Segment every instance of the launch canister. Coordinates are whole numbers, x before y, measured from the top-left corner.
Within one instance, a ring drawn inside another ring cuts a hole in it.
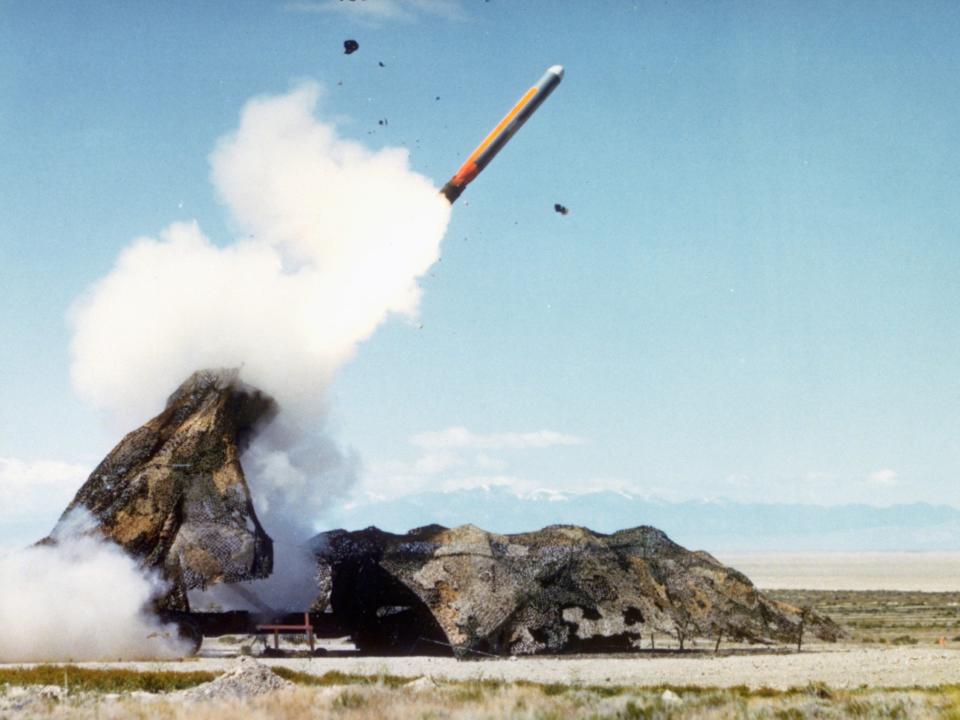
[[[564,71],[560,65],[554,65],[548,69],[538,83],[529,89],[468,158],[453,177],[448,181],[441,191],[451,204],[460,196],[465,188],[492,160],[511,138],[546,99],[562,80]]]

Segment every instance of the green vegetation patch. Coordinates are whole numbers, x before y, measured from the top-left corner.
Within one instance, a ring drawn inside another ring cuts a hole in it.
[[[101,669],[85,668],[69,665],[42,665],[33,667],[0,668],[0,685],[4,684],[24,686],[31,685],[50,685],[64,687],[70,690],[115,693],[138,691],[154,693],[175,691],[190,688],[215,679],[219,673],[200,671],[141,671],[129,669]]]
[[[388,675],[368,675],[345,673],[338,671],[331,671],[318,675],[297,671],[284,667],[272,666],[271,670],[282,678],[299,685],[321,687],[348,685],[374,685],[378,684],[393,688],[401,687],[416,678]]]

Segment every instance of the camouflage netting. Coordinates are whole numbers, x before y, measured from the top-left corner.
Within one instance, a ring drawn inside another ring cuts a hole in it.
[[[424,652],[441,647],[459,654],[472,651],[513,654],[632,650],[652,633],[670,635],[681,643],[694,636],[763,642],[795,641],[801,631],[831,641],[842,635],[831,620],[763,597],[746,577],[702,552],[688,552],[655,528],[641,527],[606,535],[575,526],[552,526],[533,533],[500,536],[469,525],[451,529],[432,525],[399,536],[372,528],[355,532],[337,530],[315,537],[318,595],[314,609],[331,608],[363,650],[379,652]],[[187,589],[267,577],[273,569],[273,548],[256,515],[239,457],[255,431],[277,413],[274,400],[239,381],[237,371],[196,372],[173,393],[162,413],[125,437],[91,474],[46,542],[55,542],[73,509],[86,508],[96,525],[93,529],[122,546],[146,567],[158,570],[170,583],[170,592],[157,604],[163,610],[188,610]]]
[[[705,552],[688,552],[654,527],[641,527],[606,535],[575,526],[552,526],[537,532],[500,536],[468,525],[452,529],[432,525],[399,536],[371,528],[357,532],[333,531],[314,538],[321,591],[316,607],[330,606],[347,623],[361,649],[402,652],[446,645],[459,654],[471,651],[513,654],[635,650],[653,633],[666,634],[681,642],[696,636],[760,642],[796,641],[802,622],[808,635],[835,641],[843,632],[831,620],[764,597],[743,574],[718,562]]]
[[[274,400],[239,381],[235,370],[208,371],[194,373],[171,395],[163,412],[124,438],[91,474],[61,518],[57,528],[77,506],[90,510],[100,532],[140,559],[145,567],[159,569],[172,586],[169,595],[160,602],[161,608],[188,610],[186,590],[220,582],[232,582],[267,577],[272,569],[272,543],[257,518],[238,457],[258,427],[272,419],[277,410]]]

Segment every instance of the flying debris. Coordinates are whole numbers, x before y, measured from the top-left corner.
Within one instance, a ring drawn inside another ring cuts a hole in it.
[[[344,54],[351,54],[359,49],[359,43],[353,39],[349,39],[344,42]]]
[[[569,214],[569,209],[563,205],[559,203],[555,203],[554,208],[555,212],[565,216],[565,215]]]
[[[493,130],[473,152],[441,191],[451,204],[460,196],[466,187],[492,160],[511,138],[539,107],[562,80],[564,73],[562,66],[555,65],[549,68],[537,84],[529,89]]]

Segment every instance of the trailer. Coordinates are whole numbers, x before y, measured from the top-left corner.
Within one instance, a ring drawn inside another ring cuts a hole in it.
[[[243,611],[203,612],[187,612],[171,610],[162,610],[157,614],[162,623],[176,625],[179,637],[191,645],[191,655],[198,652],[204,638],[231,635],[274,634],[275,647],[279,648],[279,634],[296,633],[307,637],[313,651],[313,640],[340,638],[351,633],[331,612],[294,612],[270,613]]]

